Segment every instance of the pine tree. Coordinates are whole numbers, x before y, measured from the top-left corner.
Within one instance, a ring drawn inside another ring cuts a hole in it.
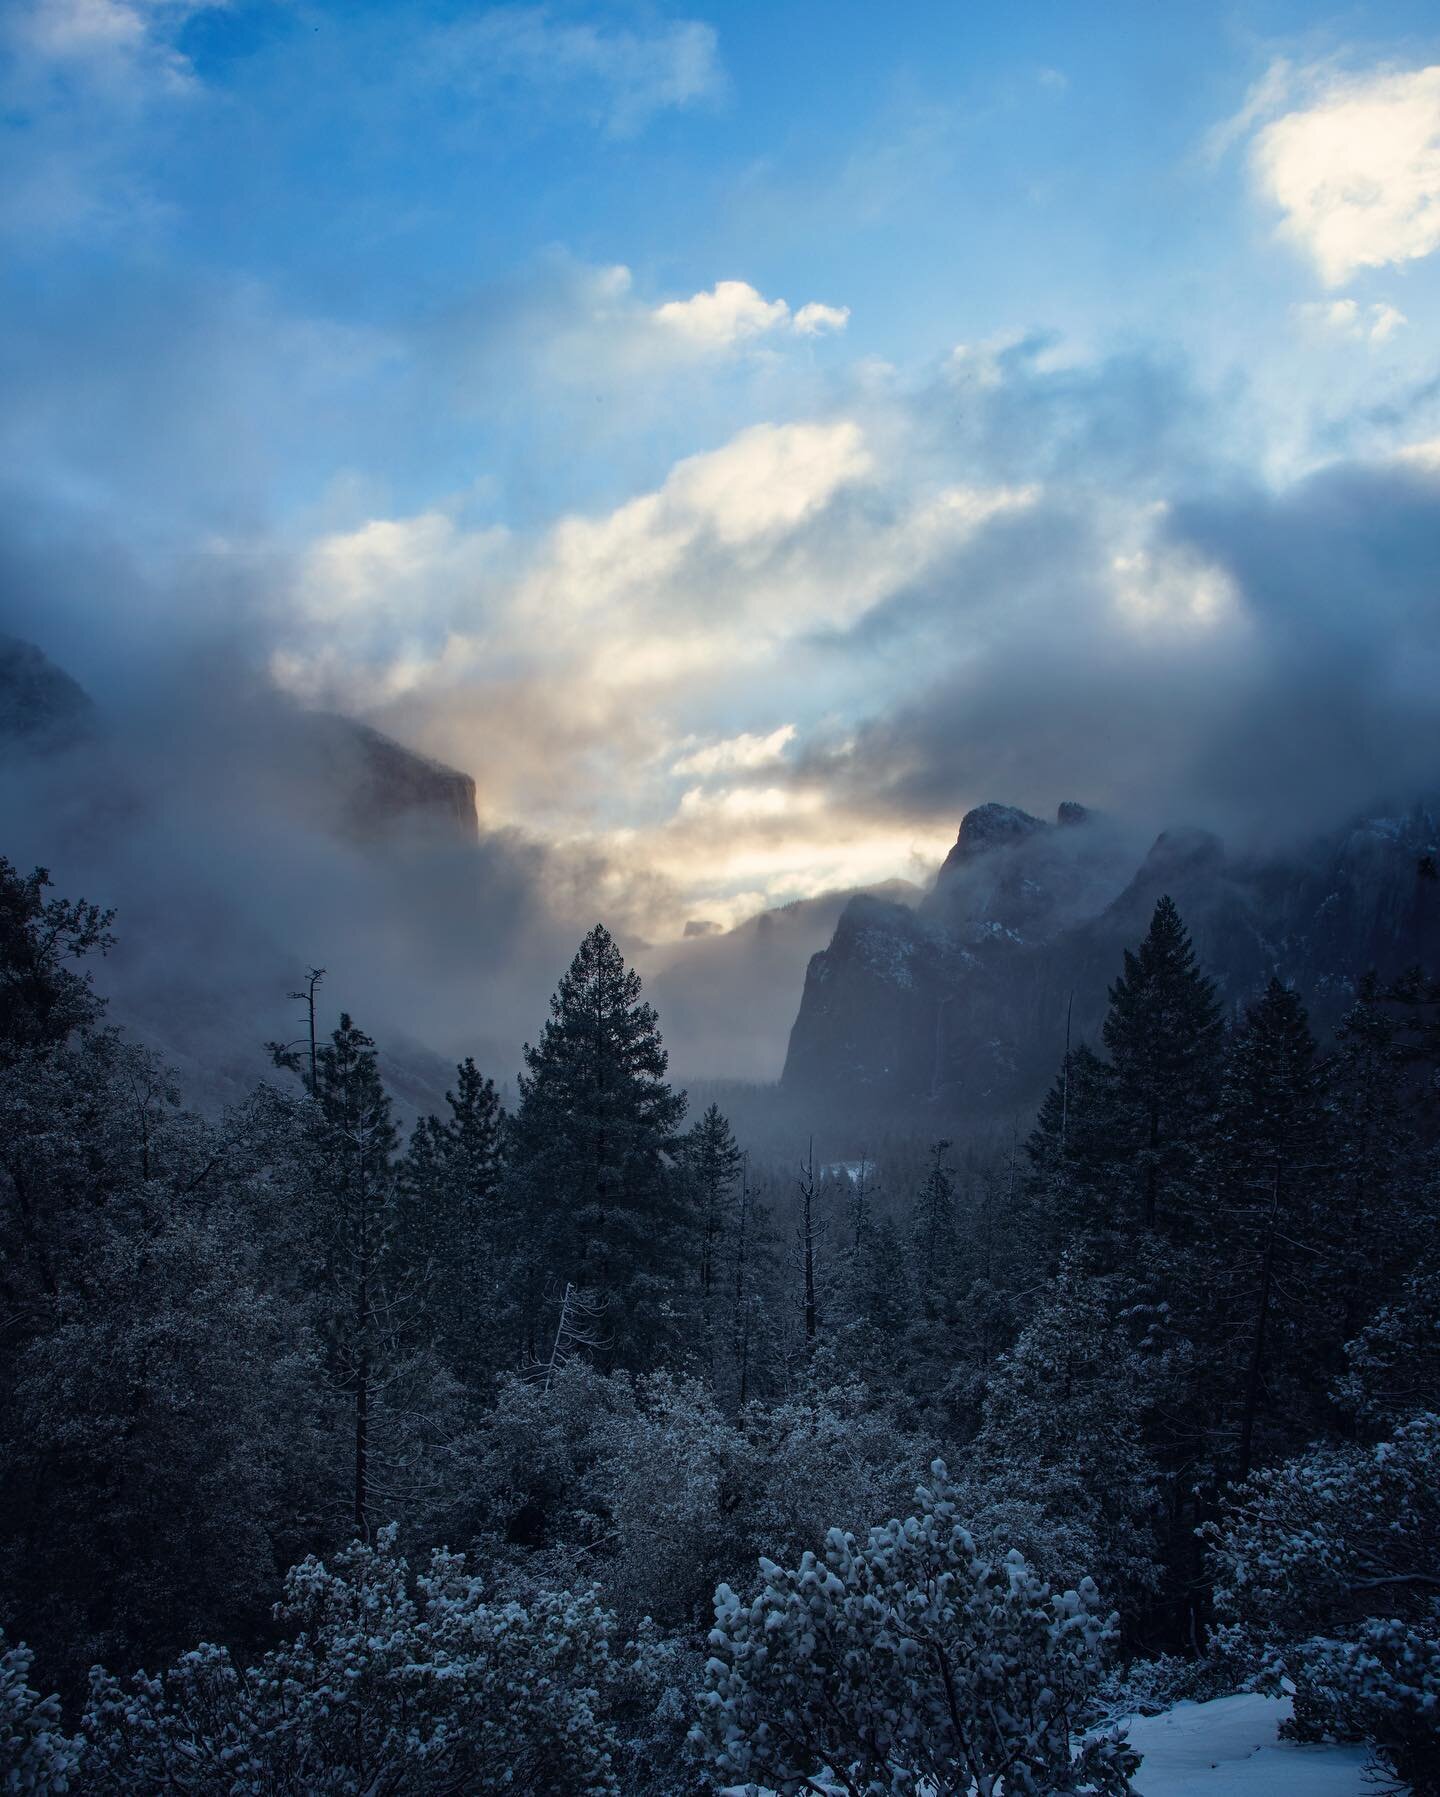
[[[902,1234],[893,1220],[884,1217],[870,1231],[868,1251],[856,1285],[857,1319],[874,1336],[874,1363],[893,1365],[894,1355],[913,1312],[912,1277]]]
[[[506,1122],[493,1081],[481,1074],[468,1056],[457,1068],[456,1089],[447,1092],[448,1118],[426,1117],[416,1124],[400,1174],[406,1258],[431,1341],[445,1363],[472,1387],[503,1364],[507,1335],[501,1315],[500,1270],[505,1257],[504,1220],[500,1207]]]
[[[1083,1043],[1070,1051],[1043,1102],[1024,1151],[1029,1164],[1022,1185],[1025,1215],[1044,1265],[1053,1272],[1069,1244],[1084,1239],[1087,1263],[1110,1270],[1128,1258],[1128,1219],[1122,1215],[1121,1200],[1131,1171],[1122,1168],[1114,1081],[1110,1067]]]
[[[728,1121],[713,1102],[684,1138],[684,1163],[691,1190],[691,1205],[698,1237],[696,1254],[700,1331],[698,1358],[713,1378],[723,1270],[722,1259],[724,1245],[735,1229],[736,1189],[744,1159]]]
[[[1377,1305],[1394,1292],[1428,1246],[1432,1228],[1426,1196],[1425,1165],[1406,1091],[1406,1047],[1399,1020],[1384,1002],[1374,974],[1361,979],[1355,1002],[1341,1023],[1328,1085],[1337,1183],[1331,1273],[1335,1348],[1349,1342]]]
[[[602,925],[590,931],[551,1000],[550,1015],[538,1046],[526,1045],[513,1135],[515,1195],[529,1258],[531,1334],[542,1335],[541,1294],[548,1283],[552,1312],[566,1283],[591,1291],[606,1308],[609,1344],[601,1356],[615,1365],[640,1366],[676,1337],[687,1250],[681,1181],[669,1167],[686,1101],[666,1081],[667,1060],[653,1007],[641,1000],[641,982]]]
[[[946,1284],[954,1263],[956,1215],[954,1175],[945,1160],[952,1143],[942,1139],[932,1144],[930,1167],[915,1199],[913,1210],[913,1239],[921,1291],[928,1295]]]
[[[783,1285],[779,1239],[769,1203],[765,1202],[745,1155],[736,1200],[727,1274],[731,1296],[731,1334],[733,1390],[736,1404],[742,1409],[766,1383],[766,1374],[776,1358],[776,1335],[782,1304],[779,1294]]]
[[[820,1186],[816,1176],[812,1137],[797,1182],[798,1200],[794,1251],[800,1275],[801,1291],[800,1304],[804,1349],[807,1356],[813,1355],[818,1345],[820,1329],[818,1270],[819,1246],[828,1225],[828,1219],[821,1215]]]
[[[371,1461],[372,1406],[386,1357],[396,1204],[394,1155],[398,1134],[380,1076],[374,1042],[343,1013],[329,1041],[318,1050],[316,1067],[314,1145],[319,1223],[331,1296],[331,1364],[336,1383],[350,1398],[353,1422],[353,1523],[363,1537],[370,1525],[373,1472]]]
[[[1221,1251],[1230,1270],[1231,1300],[1222,1308],[1237,1329],[1239,1354],[1224,1357],[1244,1365],[1238,1402],[1237,1476],[1246,1478],[1253,1462],[1255,1436],[1263,1392],[1286,1393],[1292,1427],[1302,1388],[1324,1383],[1299,1378],[1298,1359],[1315,1354],[1317,1335],[1323,1343],[1323,1273],[1332,1232],[1327,1200],[1332,1180],[1324,1070],[1299,996],[1273,978],[1262,998],[1250,1007],[1226,1054],[1216,1148],[1212,1160]]]
[[[1123,973],[1110,988],[1103,1038],[1113,1069],[1118,1147],[1135,1171],[1138,1220],[1147,1232],[1185,1233],[1185,1219],[1177,1213],[1183,1189],[1194,1165],[1196,1146],[1212,1104],[1222,1035],[1221,1015],[1213,983],[1200,972],[1191,942],[1172,899],[1165,895],[1157,903],[1148,932],[1137,953],[1125,952]]]
[[[981,1426],[973,1446],[973,1465],[995,1500],[1005,1496],[1041,1507],[1056,1531],[1074,1535],[1108,1589],[1142,1588],[1154,1582],[1156,1488],[1158,1475],[1140,1438],[1146,1369],[1113,1313],[1116,1307],[1108,1282],[1086,1273],[1073,1259],[1066,1258],[1015,1343],[992,1370]]]

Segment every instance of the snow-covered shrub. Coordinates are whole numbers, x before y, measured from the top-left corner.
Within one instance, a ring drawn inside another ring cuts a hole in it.
[[[68,1791],[79,1761],[80,1743],[62,1732],[59,1699],[53,1695],[42,1698],[28,1683],[34,1654],[22,1643],[0,1654],[0,1791],[7,1793],[63,1793]],[[0,1632],[0,1650],[5,1644]]]
[[[1101,1681],[1095,1696],[1094,1713],[1097,1721],[1134,1714],[1151,1715],[1161,1714],[1181,1702],[1206,1702],[1233,1692],[1235,1680],[1227,1663],[1209,1658],[1196,1659],[1164,1654],[1152,1658],[1136,1659],[1110,1670]]]
[[[435,1553],[427,1573],[411,1581],[391,1529],[373,1546],[355,1543],[327,1566],[313,1557],[290,1571],[277,1615],[293,1632],[248,1669],[237,1665],[224,1648],[202,1644],[158,1677],[139,1674],[126,1685],[96,1669],[85,1717],[87,1789],[109,1797],[150,1790],[236,1797],[295,1797],[316,1792],[351,1797],[386,1791],[422,1796],[500,1792],[542,1797],[616,1793],[615,1735],[605,1710],[620,1670],[610,1648],[611,1620],[588,1591],[540,1593],[529,1605],[485,1603],[479,1581],[458,1555]]]
[[[1425,1268],[1412,1274],[1396,1300],[1380,1308],[1356,1338],[1345,1346],[1347,1370],[1336,1385],[1336,1397],[1364,1423],[1385,1426],[1412,1415],[1434,1410],[1440,1403],[1440,1270]]]
[[[1440,1616],[1433,1597],[1440,1560],[1440,1417],[1423,1412],[1401,1425],[1385,1443],[1317,1447],[1289,1462],[1255,1475],[1228,1499],[1220,1521],[1207,1527],[1220,1618],[1213,1644],[1243,1674],[1274,1689],[1286,1677],[1295,1688],[1294,1734],[1304,1739],[1335,1737],[1370,1741],[1380,1757],[1421,1792],[1435,1792],[1440,1731]]]
[[[1440,1791],[1440,1604],[1432,1604],[1426,1616],[1417,1621],[1375,1618],[1366,1622],[1351,1640],[1313,1640],[1296,1659],[1294,1719],[1283,1731],[1303,1740],[1359,1739],[1371,1742],[1381,1763],[1407,1785],[1414,1797],[1435,1797]]]
[[[832,1786],[851,1797],[925,1793],[938,1797],[1040,1797],[1040,1793],[1126,1793],[1138,1757],[1116,1736],[1091,1737],[1077,1751],[1072,1738],[1116,1631],[1092,1584],[1056,1594],[1014,1553],[1002,1559],[983,1558],[959,1521],[944,1464],[934,1463],[933,1487],[916,1492],[921,1514],[871,1530],[863,1547],[850,1535],[831,1530],[822,1559],[807,1551],[793,1571],[761,1560],[762,1588],[747,1602],[723,1584],[718,1591],[697,1739],[722,1780],[763,1784],[785,1795]]]
[[[1245,1638],[1257,1649],[1339,1631],[1374,1614],[1418,1615],[1430,1599],[1440,1547],[1440,1416],[1421,1413],[1394,1431],[1388,1442],[1321,1446],[1255,1475],[1226,1498],[1219,1521],[1206,1526],[1217,1613],[1230,1627],[1220,1638],[1231,1649]]]
[[[664,1627],[698,1631],[707,1624],[715,1584],[740,1577],[760,1554],[794,1554],[835,1522],[856,1527],[904,1500],[910,1482],[898,1472],[904,1447],[886,1418],[869,1410],[863,1389],[854,1385],[820,1388],[773,1405],[756,1403],[727,1418],[703,1383],[666,1374],[605,1376],[578,1362],[561,1370],[550,1389],[516,1380],[501,1384],[496,1409],[485,1421],[476,1481],[485,1491],[484,1520],[493,1534],[524,1535],[528,1551],[512,1572],[518,1590],[530,1579],[562,1580],[579,1553],[628,1629],[648,1615]]]

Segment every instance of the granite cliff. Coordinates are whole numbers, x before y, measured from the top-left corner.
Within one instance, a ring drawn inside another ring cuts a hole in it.
[[[1440,806],[1430,800],[1392,815],[1370,816],[1283,855],[1236,854],[1209,832],[1185,828],[1161,834],[1138,862],[1116,825],[1067,801],[1052,824],[1009,806],[986,803],[964,816],[956,845],[917,906],[858,897],[845,908],[828,947],[810,959],[781,1083],[793,1096],[832,1105],[921,1107],[956,1116],[1032,1106],[1054,1073],[1067,1038],[1097,1040],[1111,982],[1163,893],[1173,896],[1227,1005],[1238,1008],[1275,974],[1302,990],[1321,1029],[1336,1022],[1364,970],[1397,971],[1440,950],[1440,885],[1434,878]]]
[[[401,834],[428,834],[473,842],[478,838],[475,783],[471,776],[410,749],[373,728],[337,714],[294,710],[271,695],[260,695],[250,713],[231,714],[213,736],[213,775],[218,803],[238,793],[300,823],[351,842],[377,844]],[[76,681],[29,642],[0,635],[0,758],[75,752],[102,758],[112,722]],[[114,795],[117,804],[144,806],[147,794],[137,791]]]

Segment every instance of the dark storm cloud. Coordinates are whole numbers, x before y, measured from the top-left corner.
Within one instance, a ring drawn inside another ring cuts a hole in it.
[[[1329,468],[1278,494],[1242,487],[1177,503],[1157,523],[1144,560],[1129,576],[1138,600],[1173,583],[1225,577],[1234,609],[1208,620],[1114,617],[1114,566],[1103,534],[1063,500],[996,527],[922,590],[897,596],[861,625],[860,638],[893,631],[960,648],[954,667],[863,725],[843,747],[813,751],[798,771],[881,813],[948,816],[957,804],[995,798],[1043,809],[1071,795],[1156,826],[1187,819],[1270,840],[1332,825],[1360,808],[1408,801],[1440,784],[1440,482],[1422,468],[1396,464]]]

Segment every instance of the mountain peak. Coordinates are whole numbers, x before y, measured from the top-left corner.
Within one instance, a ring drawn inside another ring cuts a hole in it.
[[[962,819],[952,859],[966,860],[1000,845],[1025,839],[1049,827],[1043,821],[1016,807],[994,802],[987,802],[968,811]]]

